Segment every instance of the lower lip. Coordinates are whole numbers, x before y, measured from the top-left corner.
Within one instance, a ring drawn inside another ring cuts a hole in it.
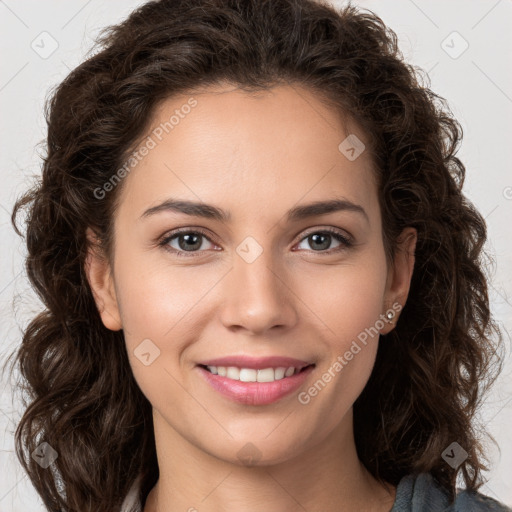
[[[282,379],[272,382],[261,383],[257,382],[242,382],[213,374],[201,366],[197,366],[201,374],[210,386],[225,396],[236,402],[247,405],[267,405],[275,402],[297,390],[304,382],[313,369],[313,364],[304,370],[290,377],[286,377]]]

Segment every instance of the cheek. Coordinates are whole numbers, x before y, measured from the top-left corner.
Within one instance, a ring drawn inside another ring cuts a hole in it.
[[[379,342],[379,331],[383,325],[380,316],[383,312],[383,302],[386,280],[386,268],[385,261],[375,258],[369,258],[354,264],[338,265],[328,272],[317,270],[315,275],[308,274],[294,285],[304,305],[300,307],[308,319],[305,324],[314,324],[322,334],[319,338],[319,352],[322,356],[322,374],[320,378],[330,391],[324,394],[325,404],[332,403],[327,397],[335,394],[341,398],[335,401],[341,412],[353,403],[364,387],[372,371]]]
[[[211,303],[213,296],[222,295],[222,278],[230,266],[200,264],[193,266],[188,263],[182,265],[162,263],[149,264],[132,256],[116,263],[116,277],[118,297],[125,335],[131,348],[147,338],[158,341],[173,339],[173,347],[180,351],[180,341],[201,330],[215,312],[215,307]],[[293,292],[289,297],[289,301],[298,312],[299,322],[318,326],[328,337],[338,341],[340,352],[345,344],[367,328],[374,326],[382,310],[386,273],[386,268],[381,259],[364,255],[353,262],[328,266],[303,262],[284,272],[288,285]]]
[[[118,299],[124,324],[128,331],[145,336],[152,335],[159,339],[177,324],[195,305],[199,303],[206,292],[215,285],[217,277],[203,265],[194,266],[189,263],[180,264],[161,255],[156,256],[140,253],[117,259],[116,264],[116,282],[120,284],[116,288],[119,293]]]
[[[203,315],[208,301],[207,292],[214,287],[219,278],[206,271],[198,271],[199,267],[164,268],[150,267],[140,268],[133,259],[119,264],[117,270],[119,301],[127,352],[134,377],[145,396],[156,407],[176,408],[182,406],[182,387],[177,383],[183,380],[181,361],[189,346],[201,336],[204,320],[210,315]]]
[[[325,330],[328,338],[332,339],[338,350],[343,350],[348,343],[366,329],[375,326],[383,309],[383,305],[386,283],[386,266],[384,261],[380,259],[367,257],[350,263],[333,266],[328,270],[324,268],[311,270],[303,273],[301,277],[294,277],[293,288],[302,302],[301,309],[312,319],[316,317],[316,323]],[[298,271],[294,276],[301,275]]]
[[[208,303],[208,292],[213,289],[224,273],[218,268],[216,272],[204,266],[179,266],[162,263],[156,265],[146,262],[142,265],[134,256],[119,262],[116,267],[116,275],[118,299],[125,337],[130,357],[142,341],[149,339],[160,349],[159,362],[165,362],[166,367],[176,365],[175,361],[194,337],[194,333],[199,333],[209,315],[205,315],[205,308]]]
[[[129,255],[116,261],[116,287],[127,347],[135,372],[140,363],[134,359],[134,351],[145,340],[150,340],[160,350],[159,361],[167,368],[177,369],[177,361],[190,343],[199,338],[218,311],[215,301],[224,295],[222,279],[231,266],[217,264],[199,263],[195,266],[186,262],[178,264],[159,257],[157,264],[144,254],[136,254],[120,250],[119,254]],[[319,339],[323,339],[320,351],[329,353],[330,358],[345,354],[355,339],[368,328],[374,326],[381,312],[386,273],[384,255],[376,249],[363,252],[346,262],[328,266],[305,261],[295,264],[293,268],[282,269],[284,279],[292,292],[288,296],[291,305],[297,310],[299,326],[318,331]],[[358,359],[371,358],[370,349],[360,353]]]

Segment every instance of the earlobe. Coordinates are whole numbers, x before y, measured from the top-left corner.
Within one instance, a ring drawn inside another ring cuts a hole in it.
[[[115,290],[113,278],[109,262],[102,252],[97,237],[94,233],[91,228],[87,228],[87,254],[84,265],[84,269],[98,310],[100,314],[102,321],[106,328],[115,331],[122,329],[122,325]]]
[[[385,307],[389,310],[396,312],[381,334],[386,334],[392,330],[396,325],[400,310],[404,307],[408,296],[415,263],[415,251],[417,239],[417,230],[412,227],[406,227],[398,237],[393,266],[389,269],[388,276],[387,287],[385,297]]]

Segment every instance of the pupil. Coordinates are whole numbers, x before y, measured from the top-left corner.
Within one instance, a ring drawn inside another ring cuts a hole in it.
[[[314,234],[309,237],[311,241],[315,243],[319,243],[322,247],[318,247],[321,249],[327,249],[329,246],[330,235],[326,234]],[[318,239],[324,239],[323,243]]]
[[[199,240],[201,236],[190,234],[186,234],[188,235],[181,235],[179,238],[179,242],[180,248],[187,251],[188,250],[195,249],[199,248],[201,244]],[[181,243],[182,239],[187,241],[185,243]],[[196,240],[190,243],[189,243],[191,239],[195,239]]]

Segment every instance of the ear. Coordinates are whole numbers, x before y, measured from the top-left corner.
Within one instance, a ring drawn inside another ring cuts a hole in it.
[[[103,323],[109,329],[115,331],[122,329],[122,324],[117,300],[115,291],[114,282],[111,269],[108,261],[100,247],[99,241],[93,230],[88,227],[86,232],[87,242],[87,253],[84,268],[90,287]]]
[[[394,328],[398,319],[399,311],[405,306],[409,292],[411,280],[414,268],[415,258],[415,251],[417,239],[417,232],[415,228],[411,227],[407,227],[402,231],[397,240],[397,246],[393,263],[388,270],[384,304],[384,316],[389,309],[396,315],[391,319],[387,319],[385,327],[381,330],[381,334],[387,334]]]

